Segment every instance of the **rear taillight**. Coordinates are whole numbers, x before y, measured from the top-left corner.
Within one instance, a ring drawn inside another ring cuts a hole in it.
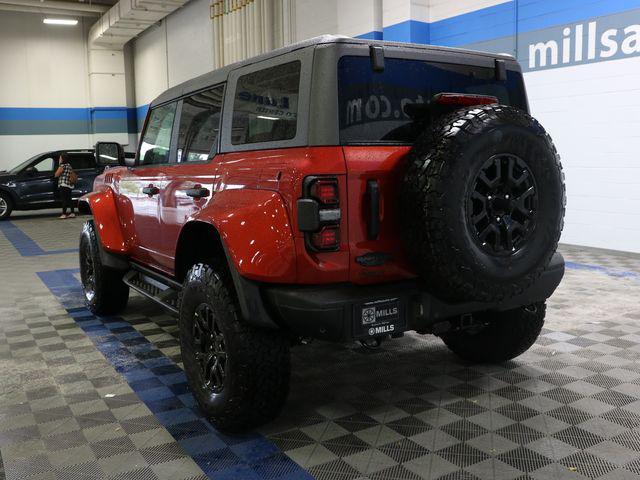
[[[339,194],[338,190],[339,186],[336,178],[330,178],[326,179],[322,178],[323,179],[318,179],[312,182],[310,188],[310,195],[324,205],[335,205],[339,203]]]
[[[498,98],[494,96],[484,95],[455,93],[442,93],[434,95],[432,102],[442,105],[469,106],[479,105],[498,104]]]
[[[339,198],[339,183],[337,177],[314,176],[305,178],[303,185],[303,196],[297,201],[298,219],[298,229],[305,233],[305,244],[310,251],[318,252],[337,251],[340,246],[340,226],[341,214]]]
[[[340,238],[339,231],[339,226],[335,225],[336,226],[328,226],[322,227],[320,231],[312,234],[311,237],[311,244],[315,249],[324,251],[329,250],[335,250],[339,245]]]

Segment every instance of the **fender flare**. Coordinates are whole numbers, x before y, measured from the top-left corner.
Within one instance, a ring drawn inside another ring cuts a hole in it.
[[[295,245],[291,224],[286,206],[280,194],[276,191],[252,189],[229,189],[216,194],[213,201],[195,215],[190,220],[212,224],[218,233],[222,244],[226,252],[230,265],[234,267],[240,276],[253,281],[275,283],[295,283],[297,276],[297,267]]]
[[[131,245],[131,241],[124,235],[116,203],[116,199],[114,193],[110,187],[106,186],[98,190],[89,193],[79,198],[78,202],[87,205],[91,212],[101,248],[101,257],[104,253],[103,263],[108,264],[114,268],[127,268],[128,262],[123,258],[129,253]],[[106,257],[110,259],[109,262],[105,262]]]

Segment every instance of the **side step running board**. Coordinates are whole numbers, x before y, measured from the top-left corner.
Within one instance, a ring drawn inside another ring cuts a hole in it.
[[[143,267],[137,264],[131,263],[131,270],[124,275],[123,282],[128,286],[142,295],[152,300],[162,306],[174,315],[178,315],[179,311],[179,294],[182,288],[181,284],[175,281]]]

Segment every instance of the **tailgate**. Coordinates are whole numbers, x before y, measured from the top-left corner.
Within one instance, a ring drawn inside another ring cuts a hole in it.
[[[376,283],[406,279],[414,276],[403,253],[401,233],[398,214],[400,189],[402,184],[403,164],[410,147],[406,146],[343,146],[347,172],[348,220],[350,258],[349,278],[351,282],[359,284]]]

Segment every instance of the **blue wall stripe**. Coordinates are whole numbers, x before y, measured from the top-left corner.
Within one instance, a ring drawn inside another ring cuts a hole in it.
[[[172,360],[164,356],[160,350],[127,322],[118,317],[100,317],[92,315],[84,306],[81,286],[76,278],[77,268],[37,273],[40,278],[103,355],[124,378],[141,401],[148,407],[181,447],[209,477],[219,480],[313,480],[312,476],[282,452],[271,442],[256,432],[239,435],[226,435],[216,430],[201,414],[193,397],[189,390],[186,375]]]
[[[383,39],[383,32],[381,31],[371,31],[360,35],[358,35],[354,38],[381,40]]]
[[[618,13],[640,7],[640,0],[565,0],[559,1],[555,0],[517,0],[518,16],[518,32],[530,31],[583,20],[594,17]]]
[[[383,39],[391,41],[405,42],[427,44],[430,40],[430,23],[414,20],[408,20],[400,23],[389,26],[383,28]]]
[[[500,4],[429,23],[409,20],[383,28],[381,39],[378,32],[374,31],[361,34],[357,38],[370,38],[418,43],[429,43],[446,46],[459,46],[511,36],[516,34],[589,19],[594,17],[618,13],[640,7],[640,0],[512,0]],[[421,29],[420,33],[412,33],[413,25]]]
[[[430,40],[433,44],[445,46],[457,46],[515,34],[515,2],[507,2],[431,23],[430,28]]]
[[[144,105],[136,108],[122,107],[62,108],[40,108],[0,107],[0,135],[26,135],[69,134],[110,133],[138,133],[145,118],[148,105]]]
[[[358,38],[407,42],[448,46],[462,46],[475,44],[474,47],[484,48],[482,43],[497,39],[501,49],[519,34],[623,12],[640,7],[640,0],[511,0],[500,4],[430,23],[410,20],[386,27],[382,31],[372,31],[361,34]],[[127,132],[133,134],[140,132],[149,105],[143,105],[136,108],[119,107],[90,109],[86,108],[14,108],[0,107],[0,135],[14,135],[90,133],[93,124],[93,133]],[[508,53],[512,53],[513,48],[507,48]]]

